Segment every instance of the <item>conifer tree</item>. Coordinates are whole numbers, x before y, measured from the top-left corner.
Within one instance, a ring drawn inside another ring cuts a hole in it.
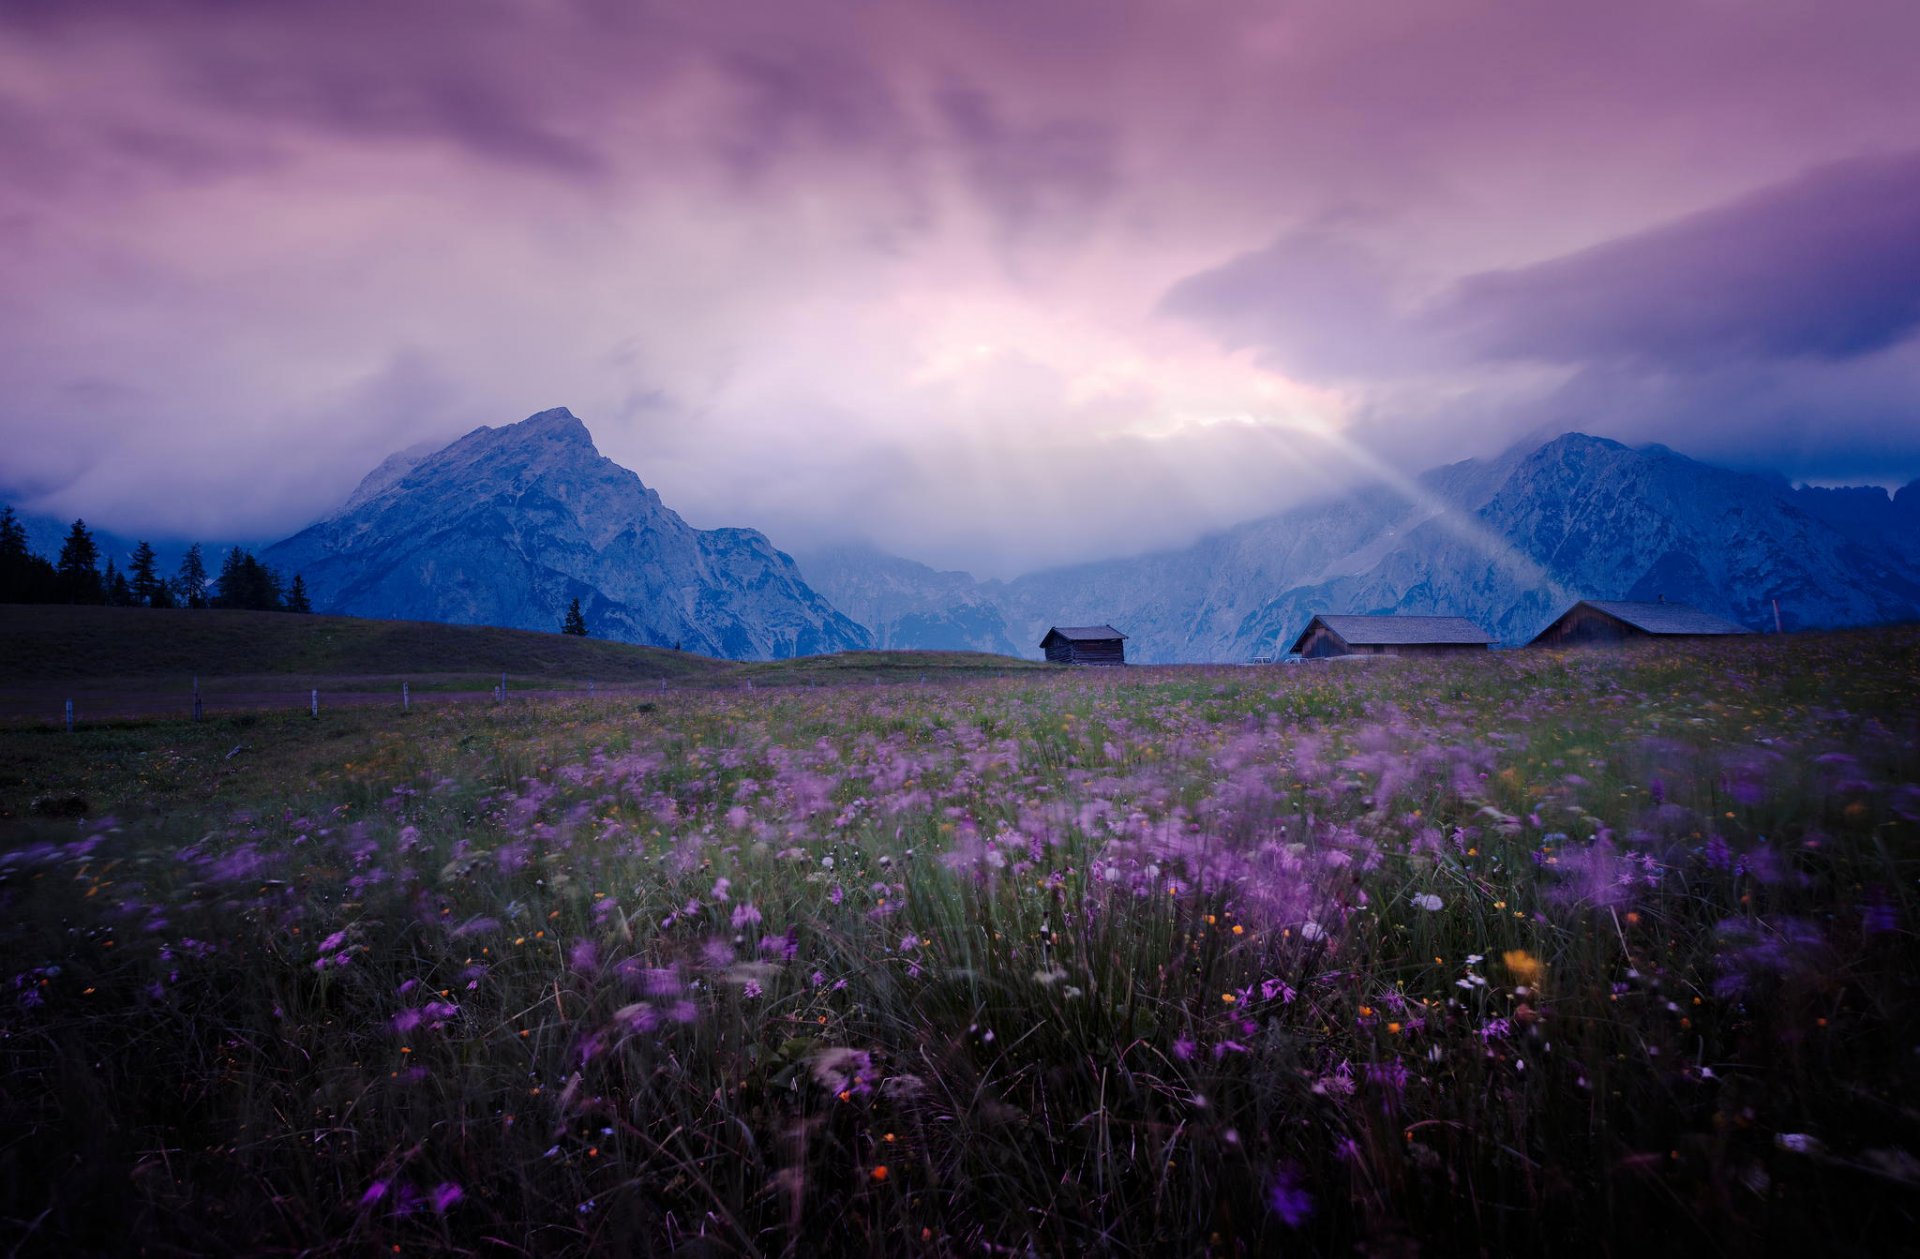
[[[0,561],[8,561],[31,554],[24,528],[20,523],[13,508],[9,505],[0,510]]]
[[[99,554],[98,546],[81,518],[76,519],[63,545],[56,567],[60,594],[65,602],[77,604],[102,604],[107,594],[98,568]]]
[[[241,600],[244,579],[242,573],[243,552],[240,547],[234,545],[224,559],[220,573],[213,586],[211,605],[216,608],[232,609],[246,606]]]
[[[156,557],[153,548],[143,539],[138,544],[131,558],[128,573],[132,598],[136,606],[165,606],[158,601],[166,585],[156,574]]]
[[[249,552],[235,545],[224,560],[221,574],[215,585],[214,606],[234,609],[280,611],[285,609],[278,575]]]
[[[56,575],[52,564],[31,550],[24,528],[9,505],[0,511],[0,603],[31,603],[52,601],[56,596]]]
[[[579,600],[576,596],[571,602],[563,623],[562,632],[568,635],[584,637],[589,634]]]
[[[134,598],[125,574],[119,571],[113,557],[108,557],[102,581],[106,605],[121,607],[133,606]]]
[[[188,608],[204,608],[208,606],[208,577],[200,544],[196,543],[191,546],[181,562],[175,582],[179,602]]]
[[[289,613],[312,613],[312,607],[301,575],[296,573],[287,594],[285,607]]]

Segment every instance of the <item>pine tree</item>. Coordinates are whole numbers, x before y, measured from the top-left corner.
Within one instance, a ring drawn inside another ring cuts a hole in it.
[[[250,589],[254,602],[250,605],[261,610],[286,611],[283,583],[278,573],[249,553],[246,557],[249,575]]]
[[[25,532],[12,507],[0,508],[0,603],[35,603],[56,599],[56,575],[52,564],[32,551]]]
[[[9,505],[0,510],[0,562],[11,562],[31,554],[24,528],[20,523],[13,508]]]
[[[589,634],[579,600],[576,596],[571,602],[562,627],[562,634],[584,637]]]
[[[285,609],[292,613],[312,613],[312,607],[301,575],[296,573],[287,594]]]
[[[235,545],[224,559],[220,573],[214,584],[210,602],[212,607],[226,609],[237,609],[245,606],[241,600],[244,580],[242,573],[243,550]]]
[[[156,574],[156,557],[153,549],[148,542],[141,540],[132,555],[128,571],[133,602],[138,606],[165,606],[158,601],[166,585]]]
[[[60,594],[65,602],[76,604],[100,604],[104,602],[106,593],[98,567],[99,559],[98,546],[81,518],[75,520],[63,545],[56,567]]]
[[[175,582],[178,601],[188,608],[204,608],[208,606],[208,577],[200,544],[196,543],[191,546],[181,562]]]
[[[225,559],[220,576],[215,585],[214,606],[233,609],[278,611],[285,609],[278,575],[249,552],[235,545]]]
[[[108,557],[102,581],[106,605],[120,607],[133,606],[135,601],[131,588],[125,575],[119,571],[113,558]]]

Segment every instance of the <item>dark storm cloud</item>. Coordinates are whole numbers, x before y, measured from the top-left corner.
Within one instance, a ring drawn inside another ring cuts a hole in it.
[[[842,50],[801,50],[788,47],[764,46],[719,55],[718,62],[739,92],[735,118],[722,141],[722,151],[735,173],[749,177],[763,174],[780,161],[810,148],[894,155],[897,160],[908,160],[910,151],[903,105],[890,84],[867,62]]]
[[[1007,118],[1004,107],[984,90],[951,86],[938,95],[939,110],[951,133],[967,155],[966,168],[979,194],[1000,216],[1007,229],[1016,232],[1051,222],[1068,225],[1094,210],[1118,182],[1114,128],[1092,118],[1066,116],[1019,124]]]
[[[168,100],[151,126],[119,128],[109,142],[144,136],[152,145],[141,154],[159,161],[206,162],[210,143],[177,130],[195,121],[182,116],[182,107],[245,121],[256,133],[297,129],[366,141],[425,139],[441,141],[482,157],[573,178],[594,177],[606,168],[603,155],[573,129],[572,108],[580,98],[568,90],[582,69],[590,79],[606,68],[603,62],[587,61],[570,73],[537,9],[480,0],[462,6],[457,23],[436,7],[351,0],[334,3],[231,4],[213,0],[153,0],[68,6],[36,4],[0,9],[0,24],[52,60],[89,48],[143,69],[150,81],[126,86]],[[645,74],[650,60],[637,49],[629,69]]]
[[[199,58],[193,76],[195,93],[210,106],[371,139],[437,137],[465,147],[477,155],[575,177],[593,176],[604,170],[604,160],[597,149],[545,126],[524,97],[459,67],[398,68],[351,58],[311,66],[305,74],[288,75],[281,59],[263,59],[250,55],[209,53]]]
[[[1849,359],[1890,347],[1920,326],[1920,152],[1835,163],[1668,224],[1530,266],[1467,276],[1415,310],[1396,308],[1393,269],[1339,225],[1306,229],[1178,282],[1161,301],[1164,313],[1200,322],[1234,345],[1258,347],[1285,371],[1332,378],[1387,378],[1434,367],[1509,360],[1686,371],[1731,361],[1802,357]]]
[[[1532,359],[1565,364],[1624,363],[1678,370],[1697,369],[1732,360],[1809,357],[1848,359],[1881,350],[1905,338],[1920,322],[1920,152],[1832,164],[1681,221],[1534,266],[1472,276],[1421,319],[1431,336],[1455,340],[1475,358]]]
[[[1375,447],[1431,461],[1462,431],[1504,436],[1578,428],[1636,441],[1666,441],[1699,456],[1748,467],[1785,469],[1797,476],[1904,480],[1920,461],[1920,152],[1834,162],[1665,224],[1529,266],[1468,275],[1417,306],[1394,298],[1401,281],[1378,255],[1338,225],[1303,230],[1177,283],[1160,303],[1163,313],[1199,322],[1231,345],[1251,346],[1284,372],[1340,383],[1361,398],[1356,431]]]

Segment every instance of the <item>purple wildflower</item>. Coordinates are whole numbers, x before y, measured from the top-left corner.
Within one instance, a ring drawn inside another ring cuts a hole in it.
[[[1297,1229],[1312,1216],[1314,1208],[1312,1197],[1303,1186],[1299,1169],[1289,1163],[1279,1168],[1269,1191],[1269,1205],[1287,1227]]]

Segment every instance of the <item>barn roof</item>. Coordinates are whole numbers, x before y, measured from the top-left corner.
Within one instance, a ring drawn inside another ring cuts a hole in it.
[[[1070,641],[1102,641],[1127,639],[1127,636],[1109,625],[1075,627],[1061,626],[1052,626],[1043,640],[1043,647],[1047,638],[1057,635]]]
[[[1298,651],[1315,623],[1323,625],[1351,645],[1418,645],[1439,644],[1488,645],[1496,641],[1467,618],[1438,616],[1364,615],[1318,615],[1313,618],[1294,644],[1292,650]]]
[[[1589,601],[1585,604],[1650,634],[1661,635],[1727,635],[1752,633],[1748,628],[1685,604],[1665,602],[1633,601]]]

